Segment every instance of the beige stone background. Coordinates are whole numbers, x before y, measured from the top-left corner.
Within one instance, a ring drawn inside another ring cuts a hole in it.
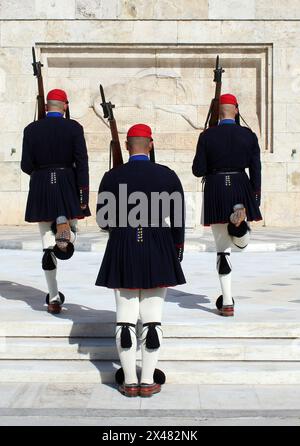
[[[127,127],[136,122],[145,122],[151,125],[154,133],[157,161],[168,165],[176,171],[182,180],[188,199],[188,226],[193,227],[199,225],[201,204],[201,183],[191,174],[191,166],[199,133],[203,127],[208,107],[214,92],[214,85],[212,81],[215,56],[219,54],[225,71],[223,79],[223,92],[231,91],[237,95],[243,116],[259,137],[263,163],[263,224],[270,226],[300,225],[300,139],[300,0],[275,1],[267,5],[263,0],[167,0],[163,1],[79,0],[0,0],[0,224],[23,224],[25,206],[28,187],[28,176],[21,174],[19,165],[21,154],[23,129],[33,118],[35,105],[36,85],[31,66],[31,45],[35,48],[44,65],[43,71],[46,90],[55,87],[67,89],[70,97],[71,116],[84,125],[89,150],[91,181],[91,209],[95,209],[96,193],[100,179],[108,165],[109,130],[103,121],[100,108],[99,83],[103,84],[108,99],[117,105],[115,111],[122,143]],[[93,225],[95,221],[93,216],[84,224]]]

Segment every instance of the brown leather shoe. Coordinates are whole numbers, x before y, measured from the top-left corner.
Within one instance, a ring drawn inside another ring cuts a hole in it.
[[[62,308],[60,303],[58,302],[52,302],[54,303],[49,303],[48,306],[47,311],[52,314],[59,314],[61,312]]]
[[[156,383],[150,384],[143,384],[143,382],[140,386],[140,396],[143,397],[150,397],[154,394],[159,393],[161,390],[161,385]]]
[[[222,306],[222,308],[220,310],[221,315],[224,316],[234,316],[234,306],[232,305],[224,305],[226,306]]]
[[[131,384],[127,385],[123,383],[124,384],[119,385],[118,390],[122,395],[129,397],[136,397],[139,395],[140,391],[139,385],[137,384]]]
[[[246,210],[243,206],[242,208],[243,205],[236,205],[237,207],[235,208],[234,206],[234,211],[230,216],[230,220],[237,228],[246,218]],[[241,207],[238,207],[239,206]]]
[[[55,237],[56,243],[56,244],[60,250],[64,251],[66,250],[71,238],[71,231],[70,227],[69,222],[58,224],[57,225],[57,232]]]

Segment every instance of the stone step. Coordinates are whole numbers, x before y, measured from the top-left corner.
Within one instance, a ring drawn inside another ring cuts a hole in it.
[[[198,324],[194,322],[190,324],[173,322],[163,323],[163,327],[164,338],[273,338],[289,338],[291,339],[300,338],[300,326],[299,322],[273,321],[261,321],[241,322],[236,319],[219,317],[217,322],[208,322],[202,319]],[[70,320],[54,318],[51,321],[45,318],[45,320],[21,321],[0,321],[0,336],[11,337],[68,337],[75,338],[82,337],[86,338],[105,337],[114,337],[115,327],[114,322],[107,322],[91,320],[72,323]]]
[[[229,339],[223,338],[217,339],[189,338],[164,338],[160,354],[160,359],[166,361],[292,361],[300,361],[300,339]],[[37,360],[118,360],[118,356],[114,338],[0,338],[0,360],[24,360],[28,359]],[[136,357],[141,358],[140,348]]]
[[[158,366],[166,373],[168,383],[189,384],[262,384],[266,385],[277,384],[300,385],[300,362],[233,362],[224,361],[220,362],[208,361],[204,362],[190,361],[160,361]],[[0,382],[37,382],[110,383],[114,382],[114,375],[119,366],[109,361],[70,361],[22,360],[18,361],[0,360]]]

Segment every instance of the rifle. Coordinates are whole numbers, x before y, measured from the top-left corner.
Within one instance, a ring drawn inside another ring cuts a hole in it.
[[[39,61],[38,63],[36,60],[35,48],[33,47],[32,46],[32,51],[33,61],[32,65],[33,67],[33,75],[37,77],[38,85],[37,105],[38,113],[38,120],[45,118],[46,114],[45,107],[45,99],[43,81],[42,73],[41,69],[44,65]],[[35,110],[35,115],[34,120],[36,120],[36,112]]]
[[[109,165],[109,169],[111,169],[111,160],[113,160],[113,168],[123,164],[123,160],[120,143],[119,138],[116,121],[113,114],[113,109],[116,106],[110,102],[106,102],[103,88],[100,83],[100,92],[102,100],[101,105],[103,109],[104,119],[108,118],[109,123],[110,127],[112,140],[111,139],[110,148]]]
[[[206,120],[204,128],[206,129],[208,124],[209,127],[215,126],[218,124],[219,116],[219,99],[221,94],[222,78],[222,74],[226,71],[221,67],[219,65],[219,56],[217,56],[216,61],[216,67],[214,71],[214,80],[213,80],[216,84],[215,91],[215,95],[211,102],[208,114]]]

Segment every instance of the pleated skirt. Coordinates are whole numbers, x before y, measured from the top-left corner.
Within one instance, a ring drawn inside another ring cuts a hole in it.
[[[142,228],[142,233],[135,228],[127,227],[129,228],[115,228],[111,230],[105,253],[96,282],[96,286],[101,286],[109,288],[146,289],[174,286],[185,283],[185,279],[176,251],[170,228],[156,228],[150,227],[146,228]]]
[[[29,187],[29,191],[25,215],[25,221],[30,222],[53,221],[60,216],[64,216],[69,219],[81,219],[91,215],[89,208],[83,211],[80,207],[79,194],[76,183],[76,178],[74,168],[50,168],[48,169],[42,169],[34,171],[31,175]]]
[[[247,221],[259,221],[263,219],[251,185],[248,175],[244,172],[239,173],[231,174],[215,174],[207,175],[204,188],[204,201],[202,211],[202,224],[205,226],[210,226],[211,224],[228,223],[230,215],[233,211],[233,205],[241,203],[246,207]]]

